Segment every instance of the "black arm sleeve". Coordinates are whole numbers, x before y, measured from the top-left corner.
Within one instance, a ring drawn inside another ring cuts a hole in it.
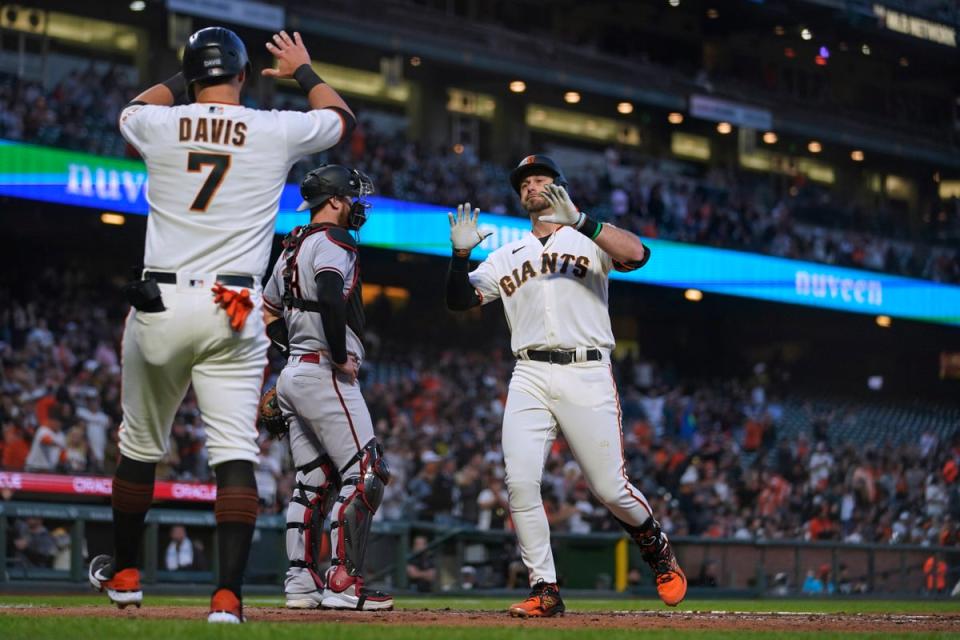
[[[271,341],[281,352],[285,356],[289,355],[289,337],[287,327],[284,319],[280,318],[267,325],[266,330],[267,336]]]
[[[346,302],[343,297],[344,280],[340,274],[334,271],[322,271],[316,275],[321,321],[331,357],[336,364],[342,364],[347,361],[346,338]]]
[[[349,139],[356,127],[357,123],[355,117],[345,110],[339,107],[326,107],[326,108],[336,112],[341,117],[343,124],[343,128],[342,133],[338,141],[338,144]]]
[[[449,309],[455,311],[464,311],[481,304],[482,301],[476,290],[469,281],[469,259],[465,257],[459,257],[454,255],[451,260],[446,286],[446,302]]]

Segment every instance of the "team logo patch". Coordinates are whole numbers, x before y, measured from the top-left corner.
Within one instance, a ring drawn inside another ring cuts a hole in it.
[[[208,68],[216,66],[222,66],[222,62],[221,58],[216,58],[214,59],[204,60],[204,67]]]
[[[537,162],[536,161],[536,156],[534,155],[530,155],[526,157],[519,163],[519,166],[523,166]]]

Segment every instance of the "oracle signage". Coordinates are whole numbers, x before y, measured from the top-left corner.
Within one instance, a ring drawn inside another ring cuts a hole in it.
[[[112,478],[96,476],[75,476],[35,473],[7,472],[0,471],[0,490],[9,490],[22,492],[61,495],[111,496],[112,491]],[[216,486],[212,484],[186,483],[159,481],[155,483],[154,499],[160,501],[175,501],[213,503],[216,497]]]

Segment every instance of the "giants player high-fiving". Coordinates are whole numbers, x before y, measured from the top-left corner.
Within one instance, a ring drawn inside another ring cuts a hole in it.
[[[532,589],[529,598],[508,608],[512,616],[547,617],[563,612],[550,541],[550,531],[541,498],[541,480],[545,458],[558,432],[563,434],[593,493],[611,512],[637,544],[655,576],[658,593],[665,603],[675,607],[686,595],[686,578],[644,495],[627,479],[623,453],[620,405],[609,359],[615,344],[608,311],[608,275],[611,269],[626,271],[642,268],[651,254],[636,235],[593,219],[576,209],[566,190],[566,181],[559,167],[547,156],[526,156],[509,176],[532,223],[531,233],[492,252],[474,271],[469,270],[469,252],[484,239],[477,228],[478,211],[462,204],[450,218],[453,256],[447,284],[447,304],[451,310],[462,310],[501,299],[512,335],[511,346],[517,361],[510,383],[503,419],[502,442],[511,515]]]
[[[141,93],[121,112],[120,132],[145,160],[149,178],[147,197],[150,206],[142,277],[124,289],[133,308],[126,321],[122,347],[122,424],[120,430],[121,457],[112,485],[114,553],[93,558],[88,580],[119,606],[140,605],[142,595],[137,564],[145,517],[153,498],[155,466],[166,453],[174,414],[192,382],[206,430],[206,444],[217,483],[216,512],[219,574],[208,618],[209,622],[242,622],[241,586],[259,506],[254,470],[258,454],[255,423],[268,343],[261,313],[261,278],[267,268],[280,197],[292,164],[303,156],[324,150],[347,138],[356,120],[340,96],[316,75],[299,34],[276,33],[266,47],[278,60],[278,68],[263,70],[266,76],[295,79],[308,96],[309,112],[252,110],[240,104],[241,89],[252,73],[245,46],[235,32],[215,26],[193,33],[184,48],[182,73]],[[191,104],[172,106],[185,91]]]

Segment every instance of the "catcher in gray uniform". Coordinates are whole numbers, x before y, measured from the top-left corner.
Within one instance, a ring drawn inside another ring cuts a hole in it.
[[[369,206],[363,197],[373,192],[373,182],[361,172],[338,165],[325,165],[308,173],[299,187],[304,201],[297,210],[311,210],[311,223],[295,228],[284,240],[284,249],[262,294],[268,336],[290,355],[274,389],[261,401],[261,423],[273,432],[288,424],[293,461],[298,469],[294,494],[287,512],[287,549],[290,565],[285,582],[287,607],[380,610],[393,608],[393,596],[365,588],[362,575],[364,557],[372,519],[390,476],[356,377],[364,355],[362,340],[364,320],[356,241],[349,231],[361,228]],[[332,508],[330,568],[322,576],[317,563],[324,521]]]

